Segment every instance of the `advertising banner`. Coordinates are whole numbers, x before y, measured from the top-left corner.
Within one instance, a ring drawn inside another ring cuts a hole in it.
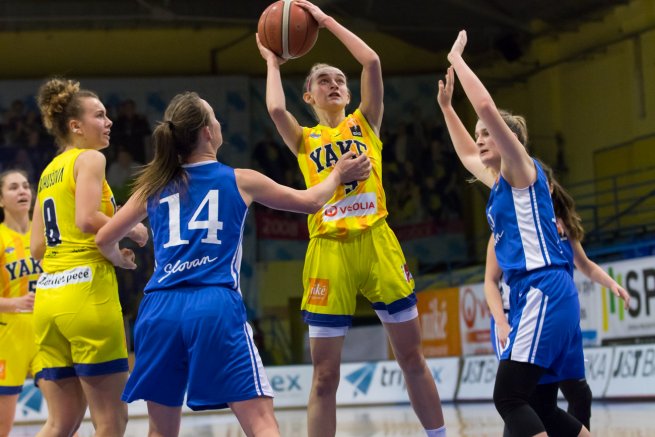
[[[584,350],[585,364],[585,375],[591,390],[593,398],[598,399],[603,398],[610,380],[612,372],[612,361],[614,349],[610,347],[605,347],[601,348],[589,348]]]
[[[655,337],[655,257],[645,257],[636,259],[610,263],[600,265],[605,271],[627,290],[631,298],[630,308],[625,308],[623,303],[609,290],[596,284],[585,285],[583,289],[588,289],[593,295],[593,302],[584,301],[583,312],[587,320],[585,329],[591,329],[595,323],[601,343],[606,344],[614,340],[621,340],[648,337]]]
[[[459,317],[459,288],[446,288],[437,290],[428,290],[417,293],[418,300],[417,304],[421,329],[423,351],[426,357],[460,356],[461,352]]]
[[[611,369],[611,377],[607,389],[604,396],[609,398],[630,397],[655,397],[655,344],[645,344],[647,345],[623,346],[615,347],[613,357]]]
[[[396,361],[378,361],[376,362],[341,364],[341,379],[337,395],[337,405],[375,404],[409,402],[406,386],[402,372]],[[428,359],[427,364],[437,385],[441,399],[445,401],[454,399],[459,367],[459,357],[440,359]]]
[[[494,353],[490,339],[490,327],[491,315],[484,294],[484,284],[475,284],[461,287],[459,294],[459,315],[463,355],[485,355]]]
[[[459,387],[456,400],[491,400],[493,397],[493,392],[498,365],[498,361],[495,355],[486,355],[484,356],[470,356],[465,358],[459,380]]]

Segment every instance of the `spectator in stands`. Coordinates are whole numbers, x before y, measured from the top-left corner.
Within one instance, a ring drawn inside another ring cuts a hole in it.
[[[117,117],[112,128],[112,143],[119,144],[131,151],[133,158],[137,163],[144,164],[147,160],[146,147],[151,131],[147,118],[143,115],[137,112],[135,100],[127,99],[120,106]]]
[[[117,146],[118,149],[115,161],[111,163],[107,172],[107,180],[113,191],[117,204],[123,204],[129,196],[129,188],[135,174],[139,167],[139,164],[135,162],[129,149],[123,146]]]

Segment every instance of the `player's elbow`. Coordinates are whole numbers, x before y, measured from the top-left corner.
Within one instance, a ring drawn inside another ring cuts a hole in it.
[[[31,257],[37,260],[42,260],[45,252],[45,246],[42,244],[31,244],[30,249],[30,253]]]
[[[95,242],[98,247],[101,248],[108,246],[110,242],[105,231],[104,233],[102,227],[97,233],[95,237]]]
[[[84,233],[96,233],[97,229],[92,217],[88,216],[84,216],[78,215],[75,221],[77,227]]]
[[[283,121],[286,117],[286,109],[283,105],[277,104],[273,104],[269,103],[268,106],[268,111],[270,116],[274,122]]]
[[[484,97],[478,101],[475,108],[477,113],[479,117],[483,120],[487,117],[491,116],[493,113],[497,111],[495,104],[489,95],[488,97]]]
[[[363,67],[367,69],[381,69],[381,61],[379,57],[375,51],[371,50],[369,54],[368,54],[364,63],[363,62]]]

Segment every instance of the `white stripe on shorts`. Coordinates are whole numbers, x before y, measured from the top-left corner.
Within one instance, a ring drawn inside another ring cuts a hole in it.
[[[512,348],[511,359],[514,361],[533,363],[537,352],[541,331],[545,317],[548,297],[541,292],[541,290],[531,287],[527,294],[526,298],[527,302],[521,314],[521,318],[519,324]]]
[[[253,380],[258,396],[262,396],[275,397],[269,383],[263,364],[253,340],[252,329],[248,323],[244,323],[244,331],[250,354],[251,363],[253,374]]]

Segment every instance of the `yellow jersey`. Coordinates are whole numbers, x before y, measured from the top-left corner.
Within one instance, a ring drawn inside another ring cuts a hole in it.
[[[4,224],[0,222],[0,277],[2,282],[0,284],[0,296],[4,298],[13,298],[23,296],[29,292],[34,292],[36,288],[36,283],[42,270],[40,262],[31,257],[30,252],[30,232],[23,234],[15,231]]]
[[[46,249],[42,263],[44,272],[52,272],[64,270],[81,265],[100,262],[108,262],[99,251],[95,243],[95,235],[90,233],[84,233],[77,226],[75,220],[75,202],[76,182],[74,176],[74,167],[77,157],[89,149],[82,149],[72,148],[62,153],[53,159],[44,170],[39,181],[37,193],[38,201],[41,207],[44,224]],[[114,215],[116,207],[112,192],[106,180],[103,179],[103,191],[99,211],[109,217]]]
[[[8,227],[4,223],[0,223],[0,297],[7,298],[14,298],[23,296],[30,292],[35,292],[37,282],[40,275],[43,271],[39,261],[31,257],[30,252],[30,232],[23,234],[19,233]],[[14,314],[0,313],[0,324],[5,324],[9,322],[10,318],[18,315]]]
[[[327,177],[342,154],[352,150],[355,154],[366,153],[372,164],[371,174],[366,181],[353,181],[338,188],[333,196],[320,211],[308,217],[310,239],[318,236],[341,239],[349,238],[369,228],[387,216],[386,201],[382,183],[382,143],[358,108],[353,114],[349,114],[337,127],[331,128],[320,124],[312,128],[303,127],[303,141],[297,156],[298,162],[307,187],[315,186]]]

